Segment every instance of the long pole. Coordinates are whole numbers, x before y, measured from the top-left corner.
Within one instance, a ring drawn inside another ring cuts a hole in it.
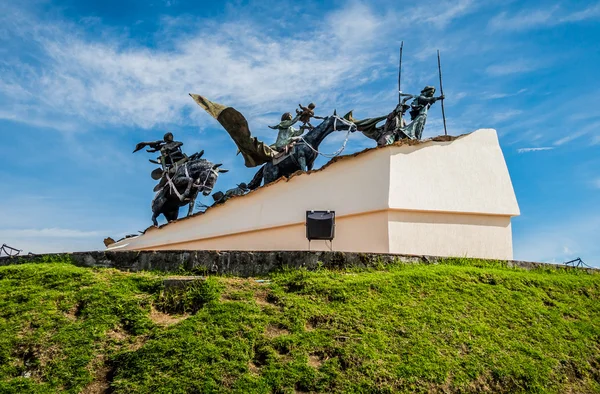
[[[438,64],[439,75],[440,85],[440,92],[442,96],[444,96],[443,91],[442,78],[442,74],[440,58],[440,52],[441,51],[437,50]],[[441,106],[442,110],[443,120],[445,135],[447,135],[446,120],[445,116],[444,103],[444,99],[442,99],[441,102]]]
[[[399,105],[401,102],[401,68],[402,60],[403,46],[403,42],[402,40],[400,48],[399,63],[398,81],[399,101]]]

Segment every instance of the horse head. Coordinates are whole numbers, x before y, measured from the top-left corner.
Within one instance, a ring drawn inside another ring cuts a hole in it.
[[[353,132],[357,130],[357,126],[352,122],[337,115],[336,110],[332,115],[324,118],[323,122],[307,133],[304,137],[305,142],[307,143],[315,149],[317,149],[320,144],[323,140],[326,137],[331,133],[337,131],[346,131]]]
[[[338,116],[336,111],[335,109],[333,115],[329,118],[332,118],[334,131],[347,131],[353,132],[357,131],[357,126],[351,121],[343,117]]]
[[[212,165],[212,163],[208,162],[209,165],[205,165],[200,168],[197,175],[193,176],[194,180],[193,187],[198,188],[198,192],[201,192],[205,197],[211,194],[220,173],[225,173],[229,170],[219,168],[223,165],[221,164],[216,164]]]

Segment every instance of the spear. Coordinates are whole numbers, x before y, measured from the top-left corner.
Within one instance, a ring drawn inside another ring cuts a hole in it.
[[[399,65],[398,81],[399,99],[399,105],[401,102],[401,68],[402,58],[403,46],[403,42],[402,40],[400,48]]]
[[[442,75],[440,57],[440,52],[441,51],[437,50],[438,64],[439,75],[440,85],[440,92],[442,96],[444,96],[443,91],[442,79]],[[441,104],[443,119],[445,135],[447,135],[446,120],[445,116],[444,103],[444,99],[441,99]]]

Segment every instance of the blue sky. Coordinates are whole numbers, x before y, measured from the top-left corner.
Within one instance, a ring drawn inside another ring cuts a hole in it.
[[[220,177],[216,189],[225,189],[251,178],[255,169],[246,169],[226,133],[188,97],[189,91],[237,108],[249,118],[253,133],[270,143],[276,136],[266,125],[276,124],[282,112],[291,111],[300,103],[316,102],[318,115],[354,110],[355,118],[386,115],[397,102],[397,60],[400,41],[404,39],[403,92],[418,92],[426,84],[438,85],[436,49],[441,49],[449,133],[456,135],[487,127],[497,129],[522,214],[512,221],[515,259],[560,262],[580,256],[586,263],[600,266],[600,83],[597,76],[600,62],[600,3],[592,1],[490,1],[462,0],[423,2],[393,1],[236,1],[230,2],[169,0],[19,1],[0,0],[0,153],[5,164],[0,168],[0,241],[33,252],[46,252],[103,249],[102,238],[133,233],[150,225],[152,190],[150,155],[143,152],[131,154],[136,141],[159,139],[167,129],[173,132],[188,154],[204,148],[206,157],[232,171]],[[430,112],[424,138],[444,133],[438,104]],[[352,136],[346,153],[374,146],[374,142],[357,134]],[[321,150],[337,151],[343,136],[331,136]]]

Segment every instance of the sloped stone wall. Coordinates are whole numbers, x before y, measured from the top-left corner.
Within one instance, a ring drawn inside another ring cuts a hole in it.
[[[421,256],[334,252],[284,251],[264,252],[226,251],[127,251],[115,252],[94,251],[63,254],[31,255],[10,258],[6,257],[0,258],[0,266],[36,262],[69,261],[77,266],[114,268],[126,271],[143,271],[184,272],[200,274],[218,274],[244,277],[263,276],[272,272],[288,268],[293,269],[303,268],[314,270],[320,267],[327,268],[376,267],[395,262],[435,264],[444,258],[429,256]],[[573,268],[560,265],[519,261],[504,261],[507,267],[516,267],[525,269],[548,268]],[[590,272],[600,272],[596,269],[586,269]]]

